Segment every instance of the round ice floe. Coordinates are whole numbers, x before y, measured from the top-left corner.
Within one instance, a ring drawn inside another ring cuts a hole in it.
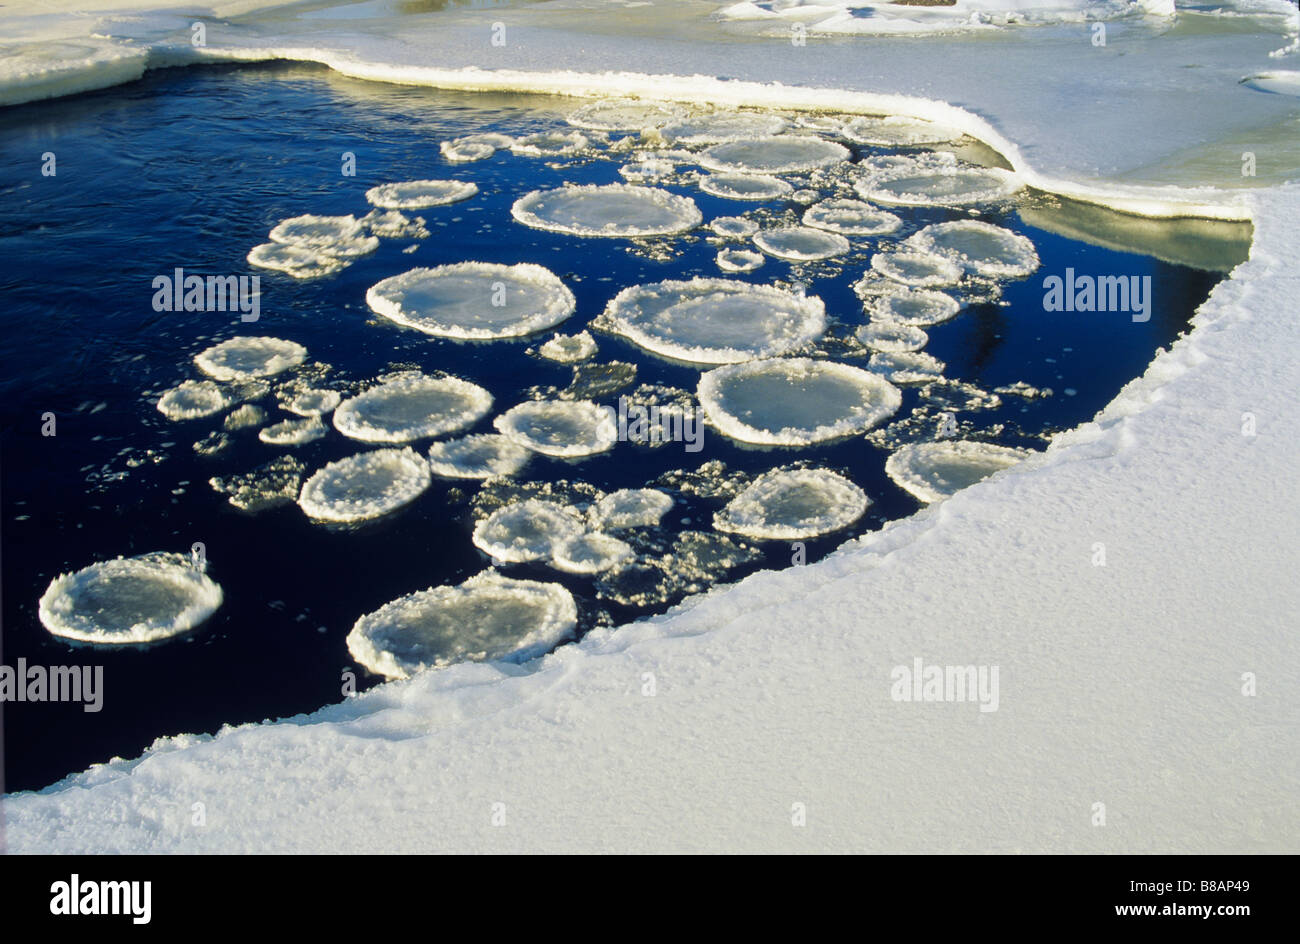
[[[333,422],[336,429],[348,437],[367,442],[402,443],[456,431],[472,425],[491,409],[492,396],[485,388],[455,377],[430,377],[413,373],[372,388],[340,404],[334,411]]]
[[[631,546],[621,539],[602,533],[584,533],[561,542],[555,548],[552,561],[554,567],[564,572],[576,574],[594,574],[610,570],[635,558],[635,552]]]
[[[849,150],[841,145],[817,137],[793,135],[779,135],[768,137],[732,141],[712,146],[700,154],[700,164],[707,169],[719,172],[762,174],[802,173],[839,163],[850,156]]]
[[[931,253],[912,250],[901,250],[887,253],[876,253],[871,260],[872,269],[884,276],[901,284],[914,287],[934,287],[954,285],[961,280],[963,273],[961,267],[946,258]]]
[[[696,278],[690,281],[667,281],[629,287],[610,300],[604,315],[611,330],[662,356],[695,363],[712,364],[732,363],[789,352],[821,336],[827,326],[824,305],[818,298],[733,280]]]
[[[758,360],[721,367],[703,374],[698,387],[699,400],[710,422],[724,435],[744,442],[778,446],[799,446],[832,439],[868,429],[899,410],[902,395],[891,383],[876,374],[837,362],[794,358]]]
[[[709,225],[715,234],[727,238],[746,238],[758,232],[759,226],[754,221],[735,216],[716,217]]]
[[[791,193],[793,189],[790,184],[778,178],[764,175],[738,174],[712,174],[703,177],[700,181],[700,189],[708,194],[734,200],[768,200]]]
[[[918,351],[928,343],[928,334],[919,328],[900,323],[888,321],[879,321],[859,327],[856,332],[856,338],[872,351],[884,353],[901,353]]]
[[[132,558],[105,561],[53,579],[38,603],[39,620],[50,633],[67,639],[103,645],[149,643],[187,632],[211,616],[223,602],[222,589],[188,559],[178,554],[154,553]]]
[[[660,131],[664,138],[676,144],[695,145],[713,144],[777,134],[787,126],[787,122],[779,116],[753,112],[717,112],[690,117],[663,127]]]
[[[845,123],[845,119],[834,115],[804,114],[796,117],[795,122],[798,127],[814,132],[834,136],[842,133]]]
[[[576,363],[587,360],[597,353],[597,345],[589,332],[583,331],[577,334],[569,336],[558,334],[540,346],[538,353],[544,358],[561,363]]]
[[[946,364],[931,355],[918,351],[913,352],[884,352],[872,354],[868,366],[873,370],[883,374],[894,384],[907,384],[926,383],[940,378]]]
[[[499,149],[512,147],[514,139],[506,135],[494,133],[483,134],[473,134],[442,142],[439,147],[442,154],[448,161],[459,163],[478,161],[492,156]]]
[[[758,539],[797,540],[823,535],[846,527],[861,517],[869,504],[867,494],[852,482],[833,472],[816,469],[779,469],[764,473],[714,516],[713,522],[716,529]]]
[[[479,340],[525,336],[554,326],[573,314],[576,304],[573,294],[550,270],[535,264],[506,265],[493,263],[467,262],[428,268],[419,268],[382,280],[367,291],[366,300],[371,309],[384,318],[434,336]]]
[[[305,347],[294,342],[271,337],[240,336],[226,340],[204,350],[194,357],[195,364],[206,374],[222,381],[243,380],[272,376],[296,367],[305,360],[307,352]]]
[[[626,180],[637,182],[658,180],[673,173],[677,166],[672,161],[661,159],[648,159],[629,163],[619,168],[619,174]]]
[[[308,214],[286,219],[273,228],[269,235],[272,241],[284,244],[325,251],[336,256],[360,255],[358,240],[363,246],[366,236],[364,226],[353,216],[324,216]]]
[[[298,392],[285,404],[285,409],[300,416],[307,417],[324,415],[335,409],[341,401],[341,394],[334,390],[320,389],[306,389]]]
[[[576,127],[602,131],[639,131],[649,128],[656,128],[681,119],[686,113],[682,107],[667,103],[642,102],[633,100],[598,101],[584,106],[567,116],[568,123]]]
[[[250,265],[283,272],[297,279],[308,279],[321,277],[339,271],[347,265],[346,261],[323,251],[277,242],[273,242],[255,246],[246,257]]]
[[[804,226],[790,226],[761,231],[754,238],[754,243],[767,254],[782,259],[797,261],[811,261],[840,255],[849,251],[850,243],[846,238],[836,233]]]
[[[692,229],[702,221],[702,215],[693,200],[661,189],[627,184],[568,186],[553,190],[531,192],[513,203],[512,214],[517,221],[534,228],[586,237],[637,237],[677,233]]]
[[[738,249],[725,249],[718,252],[716,256],[716,263],[721,270],[727,272],[746,272],[753,271],[762,266],[765,260],[761,253]]]
[[[512,151],[517,154],[536,157],[560,157],[572,155],[588,147],[590,142],[586,136],[578,132],[545,131],[516,139],[511,147]]]
[[[617,442],[618,431],[612,411],[588,401],[564,401],[540,400],[521,403],[495,419],[494,426],[512,441],[533,451],[555,457],[580,457],[607,451]]]
[[[907,243],[922,251],[942,256],[961,266],[968,272],[989,278],[1019,278],[1029,275],[1039,267],[1039,257],[1031,240],[1000,226],[976,220],[958,220],[927,226],[908,239]]]
[[[903,446],[891,455],[886,463],[886,472],[894,482],[924,503],[938,501],[1003,469],[1016,464],[1032,453],[1028,451],[979,442],[945,440]]]
[[[223,422],[223,428],[227,431],[236,431],[259,425],[266,419],[265,411],[261,407],[251,404],[244,404],[231,412]]]
[[[449,478],[484,479],[514,475],[527,463],[533,454],[531,450],[525,448],[498,434],[478,434],[434,444],[429,451],[430,466],[434,474]]]
[[[509,563],[518,563],[550,559],[560,543],[584,534],[584,519],[578,512],[555,503],[536,499],[528,499],[503,506],[478,523],[473,532],[472,539],[474,545],[498,561]]]
[[[426,490],[432,481],[428,463],[409,448],[388,448],[362,453],[328,464],[316,472],[303,485],[297,502],[309,517],[323,521],[349,523],[381,517],[411,502]]]
[[[811,206],[803,214],[802,221],[804,225],[845,235],[881,235],[893,232],[901,226],[901,219],[894,214],[874,207],[861,201],[849,199],[829,199]]]
[[[841,130],[844,136],[855,143],[889,147],[915,146],[945,143],[957,140],[963,136],[962,132],[926,120],[899,116],[881,117],[860,116],[847,121]]]
[[[937,291],[922,289],[901,288],[875,295],[868,304],[868,310],[873,320],[892,322],[917,328],[932,326],[949,320],[960,311],[960,303],[951,296]]]
[[[462,201],[478,194],[478,186],[473,182],[450,180],[416,180],[403,182],[383,184],[370,189],[365,193],[366,198],[372,205],[387,209],[418,209],[445,205]]]
[[[657,526],[662,518],[673,506],[673,499],[667,493],[654,489],[621,489],[604,496],[596,503],[591,512],[593,523],[602,530],[622,530],[634,528]]]
[[[205,417],[221,411],[229,405],[229,400],[219,386],[211,381],[200,381],[188,380],[167,391],[161,396],[157,404],[157,409],[170,420],[179,421]]]
[[[258,436],[260,441],[269,445],[284,446],[301,445],[324,437],[327,431],[319,417],[313,416],[296,420],[285,420],[260,429]]]
[[[925,170],[904,169],[872,175],[856,182],[854,187],[864,199],[895,205],[938,206],[963,206],[994,201],[1012,195],[1020,186],[1015,175],[1001,169],[951,166]]]
[[[576,625],[577,611],[571,593],[559,584],[507,578],[486,570],[458,586],[442,586],[404,596],[357,620],[347,638],[348,650],[366,669],[390,678],[406,678],[421,671],[467,661],[524,661],[542,655],[570,635]]]

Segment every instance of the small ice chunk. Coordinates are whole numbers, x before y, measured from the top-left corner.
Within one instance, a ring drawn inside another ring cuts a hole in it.
[[[245,257],[250,265],[283,272],[297,279],[303,280],[321,277],[340,271],[347,265],[346,261],[323,251],[276,242],[272,242],[255,246]]]
[[[531,263],[512,265],[477,262],[465,262],[429,268],[417,268],[378,282],[367,291],[366,300],[371,309],[384,318],[434,336],[475,340],[484,340],[525,336],[557,325],[572,315],[577,304],[572,293],[552,271]]]
[[[670,103],[644,102],[633,100],[607,100],[583,105],[565,119],[574,127],[602,131],[640,131],[650,128],[658,128],[686,117],[686,109]]]
[[[662,518],[674,505],[672,497],[658,489],[621,489],[603,496],[593,507],[590,514],[594,525],[603,530],[619,530],[657,526]]]
[[[924,503],[939,501],[1003,469],[1016,464],[1033,453],[1029,451],[980,442],[956,440],[907,444],[891,454],[886,463],[886,472],[895,483]]]
[[[903,288],[877,293],[869,301],[866,306],[873,321],[891,322],[916,328],[928,327],[948,321],[960,311],[961,305],[955,298],[942,292],[925,289]]]
[[[842,145],[816,137],[795,135],[775,136],[732,141],[712,146],[700,154],[700,166],[715,172],[746,174],[767,174],[804,173],[844,161],[851,156],[850,151]]]
[[[296,392],[285,405],[285,409],[300,416],[306,417],[319,416],[332,412],[341,401],[341,394],[335,390],[309,388]]]
[[[800,540],[826,534],[847,527],[863,515],[870,502],[864,491],[846,478],[831,471],[818,469],[776,469],[760,476],[713,517],[714,527],[721,531],[736,533],[756,539],[779,540]]]
[[[473,544],[499,562],[520,563],[550,559],[562,542],[582,535],[585,530],[583,516],[576,511],[553,502],[537,499],[527,499],[500,507],[477,524],[472,535]]]
[[[212,415],[226,408],[230,404],[227,396],[217,384],[211,381],[187,380],[162,394],[157,404],[157,409],[170,420],[177,421],[194,419]]]
[[[446,205],[466,200],[478,193],[478,186],[470,181],[444,180],[414,180],[405,182],[382,184],[367,190],[365,197],[372,205],[387,209],[419,209]]]
[[[894,232],[901,226],[902,220],[896,215],[861,201],[849,199],[828,199],[820,202],[808,208],[803,214],[802,221],[804,225],[844,235],[882,235]]]
[[[372,235],[385,238],[409,238],[422,239],[430,236],[423,217],[409,217],[397,210],[382,211],[376,208],[360,220],[369,230]]]
[[[533,455],[532,451],[499,434],[477,434],[433,444],[429,451],[430,466],[434,474],[448,478],[481,479],[511,476],[520,471]]]
[[[626,180],[634,182],[652,181],[671,175],[677,166],[671,161],[663,159],[647,159],[628,163],[619,168],[619,174]]]
[[[296,367],[306,359],[306,348],[295,342],[269,337],[237,336],[207,348],[194,357],[194,361],[203,372],[221,381],[245,380],[273,376]]]
[[[869,360],[869,368],[883,374],[894,384],[914,384],[931,382],[941,377],[946,364],[931,355],[916,350],[916,352],[874,353]]]
[[[875,253],[871,260],[871,268],[885,277],[907,286],[918,287],[938,287],[954,285],[961,280],[963,273],[961,267],[946,258],[930,253],[911,250]]]
[[[793,188],[790,184],[776,177],[753,174],[713,174],[702,177],[699,183],[700,189],[706,193],[716,196],[736,200],[751,200],[758,201],[774,199],[791,193]]]
[[[208,482],[218,494],[224,494],[230,504],[241,511],[256,513],[274,507],[295,502],[299,494],[303,470],[303,464],[291,456],[281,456],[249,472],[213,477]]]
[[[927,120],[897,116],[879,117],[861,116],[852,119],[845,123],[842,130],[843,136],[854,143],[886,147],[902,147],[941,144],[955,141],[964,136],[962,132]]]
[[[587,148],[590,142],[587,136],[579,132],[544,131],[516,139],[511,148],[513,152],[520,155],[536,157],[560,157],[572,155]]]
[[[747,238],[758,232],[759,228],[758,224],[751,220],[736,216],[726,216],[715,218],[709,225],[714,233],[725,238]]]
[[[252,404],[244,404],[230,413],[223,422],[223,427],[228,433],[259,425],[265,421],[266,415],[262,408]]]
[[[492,156],[498,149],[509,149],[514,143],[513,137],[498,133],[488,132],[463,136],[441,143],[440,150],[445,159],[452,162],[471,162],[485,159]]]
[[[843,363],[805,358],[757,360],[721,367],[703,374],[698,385],[698,398],[710,422],[724,435],[744,442],[774,446],[801,446],[836,438],[869,429],[897,411],[902,404],[901,392],[881,376]]]
[[[537,352],[545,359],[567,364],[581,362],[589,359],[597,353],[597,345],[590,333],[585,330],[577,334],[568,336],[557,334],[542,345]]]
[[[512,441],[535,452],[554,457],[575,458],[607,451],[616,443],[618,433],[613,411],[588,401],[537,400],[521,403],[494,419],[494,426]]]
[[[696,278],[690,281],[668,281],[628,287],[609,302],[602,318],[605,326],[655,354],[692,363],[712,364],[731,363],[786,353],[820,337],[826,328],[826,314],[822,300],[771,287],[732,280]]]
[[[923,206],[963,206],[991,202],[1009,197],[1021,187],[1018,179],[1010,172],[993,168],[951,166],[924,170],[906,168],[865,177],[855,183],[855,190],[865,199],[887,204]]]
[[[336,429],[347,437],[367,442],[402,443],[461,430],[471,425],[488,413],[492,405],[492,396],[485,388],[455,377],[430,377],[418,374],[409,374],[371,388],[339,405],[333,413],[333,422]]]
[[[693,200],[658,188],[627,184],[565,186],[557,189],[532,192],[517,200],[512,207],[512,215],[518,222],[534,228],[584,237],[639,237],[680,233],[692,229],[702,221],[702,215]]]
[[[557,583],[511,579],[486,570],[459,585],[437,587],[404,596],[357,620],[347,638],[349,653],[370,671],[395,679],[406,678],[427,669],[438,669],[461,661],[525,661],[540,656],[567,638],[577,625],[577,608],[570,592]]]
[[[310,416],[305,418],[293,420],[284,420],[261,429],[258,434],[260,442],[276,446],[293,446],[305,444],[320,439],[326,435],[327,430],[318,416]]]
[[[364,225],[353,215],[335,216],[326,216],[307,214],[283,220],[270,231],[270,239],[275,242],[310,250],[321,251],[340,258],[362,255],[378,246],[378,241],[366,236]]]
[[[893,321],[876,321],[857,328],[856,338],[874,352],[893,353],[918,351],[928,343],[928,335],[921,328]]]
[[[662,127],[661,134],[666,140],[679,145],[694,145],[715,144],[743,139],[776,135],[787,127],[788,122],[779,116],[760,112],[712,112],[689,117]]]
[[[958,220],[929,225],[909,238],[906,243],[921,251],[945,257],[970,273],[988,278],[1020,278],[1030,275],[1039,267],[1040,261],[1033,243],[1027,238],[1003,227],[977,220]]]
[[[789,226],[765,230],[754,236],[754,243],[764,252],[777,258],[795,261],[812,261],[844,254],[850,250],[850,243],[845,237],[836,233],[804,226]]]
[[[386,448],[357,454],[328,464],[316,472],[303,485],[297,502],[309,517],[322,521],[348,523],[378,518],[406,505],[421,495],[432,483],[429,464],[410,448]]]
[[[219,608],[223,599],[222,588],[188,558],[178,554],[158,552],[130,558],[120,558],[93,564],[74,573],[62,574],[52,581],[39,601],[38,616],[44,628],[57,637],[100,645],[143,644],[173,637],[199,626]]]
[[[723,272],[747,272],[756,270],[764,264],[765,258],[761,253],[733,248],[720,250],[716,256],[716,263]]]
[[[554,567],[567,573],[578,574],[595,574],[613,569],[635,558],[635,551],[628,543],[614,536],[598,532],[581,534],[564,540],[555,546],[552,561]]]

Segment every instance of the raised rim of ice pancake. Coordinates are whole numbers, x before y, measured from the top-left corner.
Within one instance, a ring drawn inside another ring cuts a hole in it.
[[[351,523],[380,518],[414,501],[428,488],[432,480],[429,463],[408,447],[378,449],[353,455],[330,463],[315,472],[302,486],[297,503],[310,518],[326,522]]]
[[[427,452],[432,473],[447,478],[482,479],[514,475],[526,465],[534,453],[501,434],[483,433],[434,443]]]
[[[504,563],[521,563],[550,560],[558,544],[586,532],[584,516],[577,511],[554,502],[531,498],[502,506],[477,523],[473,530],[472,544],[495,560]]]
[[[365,301],[378,316],[433,336],[467,340],[489,340],[527,336],[555,326],[572,316],[576,308],[575,296],[551,270],[533,263],[505,264],[479,262],[464,262],[428,268],[417,268],[383,280],[368,288]]]
[[[601,530],[622,530],[644,527],[657,527],[664,515],[675,505],[672,496],[658,489],[644,488],[624,488],[604,495],[590,508],[589,515],[593,524]]]
[[[823,302],[815,296],[799,295],[779,288],[728,279],[698,277],[688,281],[670,280],[627,287],[610,300],[602,317],[609,330],[623,336],[650,352],[676,360],[699,364],[727,364],[786,353],[821,337],[828,323]]]
[[[910,352],[878,352],[871,355],[868,365],[871,370],[882,373],[894,384],[903,385],[924,383],[940,379],[946,366],[943,361],[927,353],[920,351]]]
[[[851,155],[849,149],[837,143],[813,136],[791,134],[748,138],[713,145],[699,155],[699,165],[711,171],[726,173],[770,175],[788,173],[804,173],[846,161]]]
[[[245,259],[252,266],[283,272],[294,278],[303,280],[321,277],[340,271],[347,265],[347,261],[323,251],[286,243],[270,242],[252,247]]]
[[[988,278],[1024,278],[1040,268],[1040,260],[1033,242],[1024,236],[1004,227],[978,220],[956,220],[928,225],[905,240],[907,244],[925,252],[945,257],[971,273]]]
[[[944,499],[1000,470],[1014,465],[1031,455],[1033,451],[981,442],[961,440],[942,440],[931,442],[915,443],[903,446],[890,455],[886,461],[885,469],[892,481],[922,502],[930,503]]]
[[[918,351],[928,343],[929,338],[927,333],[919,327],[900,322],[888,321],[873,321],[856,329],[855,336],[863,345],[875,352],[886,353],[902,353]]]
[[[678,145],[709,145],[758,137],[764,137],[778,134],[788,126],[788,121],[772,113],[728,111],[724,112],[709,112],[690,116],[662,127],[659,132],[665,140]]]
[[[157,552],[136,557],[107,560],[54,578],[40,599],[37,612],[41,623],[51,634],[70,640],[101,645],[137,645],[159,641],[188,632],[209,618],[222,605],[223,589],[183,555]]]
[[[824,535],[848,526],[862,517],[871,501],[860,487],[837,473],[822,469],[775,469],[761,475],[713,516],[714,529],[762,540],[796,540]]]
[[[267,336],[237,336],[211,346],[194,356],[193,361],[205,373],[220,381],[245,380],[273,376],[299,366],[307,357],[307,348],[295,342]]]
[[[613,569],[634,559],[637,553],[625,540],[600,532],[585,532],[556,543],[552,557],[552,566],[565,573],[586,575],[599,573]]]
[[[804,226],[785,226],[761,231],[753,237],[754,243],[764,252],[777,258],[794,261],[814,261],[844,254],[850,250],[850,243],[844,236],[821,229]]]
[[[699,186],[702,191],[711,195],[732,200],[757,201],[769,200],[792,193],[794,188],[787,182],[777,177],[760,174],[730,173],[718,173],[701,176]]]
[[[891,289],[875,293],[868,299],[864,299],[864,307],[873,321],[891,322],[915,328],[923,328],[943,323],[955,317],[961,311],[961,303],[951,295],[935,290],[898,285]]]
[[[476,183],[469,181],[425,179],[381,184],[366,190],[365,197],[372,205],[386,209],[419,209],[447,205],[468,199],[480,192]]]
[[[755,251],[736,248],[727,248],[719,251],[714,258],[719,269],[725,272],[734,273],[754,271],[766,264],[764,254]]]
[[[903,403],[900,390],[878,374],[838,362],[805,358],[772,358],[723,366],[702,374],[697,390],[699,401],[713,427],[726,436],[744,442],[768,446],[802,446],[864,432],[895,413]],[[737,392],[748,393],[747,404],[734,403]]]
[[[494,419],[494,427],[512,441],[535,452],[558,458],[576,458],[608,451],[617,443],[617,426],[611,410],[589,401],[533,400],[519,404]]]
[[[955,165],[925,170],[906,168],[878,173],[856,181],[854,187],[864,199],[892,205],[917,206],[964,206],[992,202],[1010,197],[1023,186],[1015,173],[999,169]]]
[[[687,108],[668,102],[658,102],[629,99],[595,101],[580,107],[565,117],[566,122],[574,127],[602,131],[639,131],[649,128],[658,128],[684,118],[688,113]]]
[[[214,381],[188,379],[162,393],[155,406],[168,420],[179,421],[195,419],[213,415],[230,405],[229,399],[224,391]]]
[[[587,148],[591,143],[589,137],[577,131],[545,130],[514,139],[511,148],[512,152],[518,155],[536,157],[560,157],[573,155]]]
[[[426,669],[437,669],[463,661],[526,661],[541,656],[570,636],[577,624],[577,606],[570,592],[558,583],[508,578],[488,569],[458,585],[436,587],[403,596],[356,620],[347,638],[348,651],[368,670],[392,679],[406,678]]]
[[[515,201],[511,210],[513,218],[527,227],[584,237],[626,238],[674,234],[688,231],[699,225],[703,217],[694,200],[662,189],[632,184],[610,184],[566,185],[559,188],[533,191]]]
[[[903,221],[897,215],[859,200],[847,199],[826,199],[808,207],[802,217],[803,225],[844,235],[867,236],[885,235],[895,231],[901,227]]]
[[[716,218],[709,223],[709,227],[715,234],[724,238],[748,238],[759,231],[758,223],[740,216],[723,216]]]
[[[944,126],[925,119],[900,116],[858,116],[845,122],[839,132],[847,139],[858,144],[885,147],[904,147],[943,144],[959,140],[964,133],[956,129]]]
[[[343,435],[363,442],[400,443],[455,432],[474,424],[491,410],[493,397],[484,387],[453,376],[431,377],[417,374],[399,377],[371,388],[341,403],[333,412],[333,425]]]
[[[961,267],[945,257],[913,249],[902,249],[886,252],[878,252],[872,256],[870,265],[872,269],[889,279],[909,287],[926,288],[952,286],[960,282],[964,274]]]

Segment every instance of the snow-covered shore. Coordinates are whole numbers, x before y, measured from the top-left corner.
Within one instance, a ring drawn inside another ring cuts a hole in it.
[[[1092,423],[1059,438],[1047,453],[807,567],[759,574],[666,617],[592,635],[526,667],[467,665],[385,686],[305,718],[162,741],[142,759],[104,764],[42,792],[6,798],[7,844],[15,852],[451,850],[1294,851],[1299,845],[1296,691],[1300,689],[1296,570],[1300,355],[1293,234],[1300,217],[1297,127],[1300,99],[1239,84],[1246,75],[1293,68],[1275,27],[1225,31],[1116,23],[1100,49],[1078,23],[972,38],[776,42],[711,20],[712,4],[674,4],[676,25],[630,5],[621,20],[579,1],[360,22],[337,10],[275,11],[212,28],[204,51],[188,48],[188,24],[117,14],[93,27],[105,48],[127,48],[140,66],[207,58],[306,58],[359,77],[466,87],[516,87],[590,95],[623,86],[642,95],[850,110],[891,109],[957,123],[998,150],[1035,186],[1157,214],[1252,221],[1252,257],[1215,289],[1188,336],[1162,355]],[[1000,666],[1000,708],[892,701],[891,670],[914,661]],[[1259,178],[1240,177],[1244,150],[1256,152]],[[487,45],[495,22],[512,38],[501,49]],[[1243,696],[1243,673],[1257,676],[1258,695]],[[193,825],[194,804],[203,803],[206,826]]]

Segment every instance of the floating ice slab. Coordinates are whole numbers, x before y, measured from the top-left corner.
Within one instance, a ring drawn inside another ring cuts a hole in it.
[[[658,128],[684,118],[687,112],[684,108],[668,103],[643,102],[632,100],[597,101],[583,106],[567,116],[566,120],[575,127],[601,131],[640,131],[650,128]]]
[[[718,252],[716,256],[716,263],[721,271],[734,273],[753,271],[761,267],[765,261],[764,256],[760,253],[739,249],[725,249]]]
[[[423,217],[409,217],[397,210],[385,210],[375,209],[360,220],[373,236],[387,238],[405,238],[424,239],[430,235]]]
[[[384,318],[435,336],[475,340],[484,340],[524,336],[555,326],[572,315],[577,304],[571,291],[549,269],[533,264],[506,265],[493,263],[465,262],[431,268],[418,268],[381,281],[369,289],[365,298],[371,309]]]
[[[874,293],[865,300],[865,306],[873,321],[891,322],[915,328],[922,328],[946,322],[958,314],[962,306],[955,298],[942,292],[926,289],[900,287],[892,290]]]
[[[530,227],[584,237],[638,237],[686,232],[699,224],[703,217],[693,200],[661,189],[627,184],[567,186],[558,189],[532,192],[513,203],[512,214],[517,221]]]
[[[587,148],[590,144],[589,137],[579,132],[546,131],[526,136],[515,140],[511,148],[513,152],[520,155],[536,157],[560,157],[573,155]]]
[[[510,476],[520,471],[533,455],[532,451],[499,434],[478,434],[434,444],[429,449],[430,466],[434,474],[449,478],[482,479]]]
[[[761,201],[773,199],[791,193],[793,188],[790,184],[776,177],[752,174],[731,174],[723,173],[707,175],[701,178],[699,186],[705,193],[729,199]]]
[[[499,149],[513,147],[514,139],[507,135],[495,133],[483,133],[464,136],[440,143],[440,150],[445,159],[452,162],[459,163],[479,161],[490,157]]]
[[[542,345],[537,352],[544,358],[561,363],[578,363],[589,359],[597,353],[597,345],[589,332],[583,331],[577,334],[568,336],[557,334]]]
[[[202,569],[181,555],[159,552],[131,558],[120,558],[93,564],[74,573],[64,574],[52,580],[39,602],[38,615],[43,626],[52,634],[67,639],[101,645],[140,644],[158,641],[189,631],[210,617],[222,605],[222,588],[203,573]]]
[[[886,353],[898,353],[918,351],[928,343],[928,335],[921,328],[893,321],[873,321],[872,323],[859,327],[855,333],[856,338],[872,351]]]
[[[871,260],[872,269],[889,279],[907,286],[918,287],[940,287],[958,284],[964,274],[962,268],[950,260],[932,253],[909,250],[876,253]]]
[[[321,252],[340,258],[348,258],[363,255],[378,247],[378,241],[367,235],[361,221],[351,215],[339,216],[324,216],[309,214],[286,219],[275,226],[270,232],[269,237],[274,242]]]
[[[657,526],[662,518],[672,507],[674,503],[670,495],[656,489],[621,489],[604,496],[596,502],[591,511],[592,522],[601,530],[620,530]]]
[[[795,261],[811,261],[841,255],[849,251],[850,243],[845,237],[833,232],[804,226],[791,226],[765,230],[754,236],[754,243],[767,254],[778,258]]]
[[[261,429],[258,435],[260,441],[269,445],[284,446],[302,445],[324,437],[328,431],[317,415],[295,420],[284,420]]]
[[[541,655],[569,637],[576,625],[577,611],[571,593],[557,583],[509,579],[486,570],[457,586],[436,587],[404,596],[357,620],[347,638],[348,650],[367,670],[391,678],[405,678],[422,671],[468,661],[527,660]]]
[[[886,472],[894,482],[920,500],[927,503],[938,501],[1003,469],[1016,464],[1030,455],[1031,451],[972,441],[948,440],[944,441],[910,444],[899,448],[886,461]]]
[[[1019,189],[1020,185],[1015,175],[1001,169],[952,166],[925,170],[904,169],[872,175],[855,182],[855,188],[864,199],[889,204],[923,206],[964,206],[991,202],[1009,197]]]
[[[341,401],[341,394],[333,390],[308,388],[297,392],[285,403],[285,409],[300,416],[307,417],[324,415],[333,411]]]
[[[231,412],[223,422],[223,428],[227,431],[235,431],[259,425],[265,420],[266,416],[265,412],[262,408],[252,404],[244,404]]]
[[[323,251],[284,243],[272,242],[255,246],[246,256],[247,263],[256,267],[280,271],[300,280],[318,278],[338,272],[348,264],[345,260]]]
[[[607,534],[597,532],[581,534],[567,539],[556,545],[553,555],[552,564],[556,569],[573,574],[594,574],[610,570],[635,558],[635,551],[627,542]]]
[[[767,137],[731,141],[709,147],[700,155],[699,162],[705,168],[716,172],[762,174],[804,173],[841,162],[849,158],[852,153],[842,145],[816,137],[796,135],[778,135]]]
[[[959,220],[929,225],[907,239],[906,243],[918,250],[945,257],[970,273],[988,278],[1022,278],[1032,273],[1040,266],[1039,258],[1031,240],[1003,227],[977,220]]]
[[[675,144],[688,145],[715,144],[744,139],[776,135],[787,127],[788,122],[776,115],[753,112],[717,112],[694,116],[664,126],[661,130],[662,137]]]
[[[429,464],[410,448],[386,448],[358,454],[330,463],[312,475],[303,485],[298,503],[309,517],[323,521],[349,523],[381,517],[411,502],[426,490],[432,481]]]
[[[255,514],[270,508],[295,502],[299,496],[304,466],[293,456],[280,456],[248,472],[209,478],[209,485],[219,494],[225,495],[229,504],[242,511]]]
[[[798,540],[826,534],[846,527],[859,519],[864,513],[870,501],[864,491],[846,478],[831,471],[816,469],[779,469],[763,474],[713,517],[714,527],[721,531],[741,534],[755,539]]]
[[[715,218],[709,225],[710,229],[716,234],[725,238],[747,238],[758,232],[759,228],[757,222],[736,216],[726,216]]]
[[[804,212],[802,219],[803,225],[844,235],[856,235],[871,236],[892,233],[901,226],[901,219],[896,215],[861,201],[849,199],[829,199],[811,206]]]
[[[277,375],[300,365],[306,358],[306,348],[294,342],[271,337],[238,336],[209,347],[194,357],[194,361],[203,372],[220,381],[247,380]]]
[[[494,420],[495,427],[512,441],[535,452],[554,457],[573,458],[595,454],[611,449],[617,440],[617,427],[612,412],[589,401],[538,400],[526,402],[511,409]]]
[[[211,381],[187,380],[162,394],[156,406],[158,410],[170,420],[179,421],[200,418],[214,414],[226,408],[230,404],[227,396],[218,385]]]
[[[861,116],[849,120],[844,124],[841,132],[845,138],[855,143],[875,146],[896,147],[931,145],[955,141],[963,137],[962,132],[921,119],[898,116],[881,117]]]
[[[916,350],[915,352],[881,353],[873,354],[868,362],[870,368],[883,374],[894,384],[910,384],[925,383],[938,379],[945,368],[945,364],[931,355]]]
[[[675,171],[676,165],[671,161],[663,159],[646,159],[625,164],[619,168],[619,174],[626,180],[634,182],[654,181],[670,175]]]
[[[583,516],[577,511],[552,502],[536,499],[528,499],[501,507],[477,524],[472,535],[473,544],[499,562],[518,563],[550,559],[560,543],[583,534],[585,530]]]
[[[340,404],[333,413],[333,422],[336,429],[348,437],[366,442],[403,443],[422,438],[442,435],[466,428],[487,414],[492,405],[492,396],[485,388],[455,377],[431,377],[416,374],[400,377],[372,388]]]
[[[890,382],[875,374],[846,364],[805,358],[758,360],[721,367],[701,375],[697,396],[711,423],[726,436],[745,442],[773,446],[801,446],[865,431],[899,410],[902,395]]]
[[[405,182],[382,184],[367,190],[365,197],[372,205],[387,209],[418,209],[446,205],[466,200],[478,193],[478,187],[474,182],[449,180],[414,180]]]
[[[694,363],[709,364],[732,363],[789,352],[821,336],[827,324],[823,302],[816,297],[799,295],[772,287],[724,279],[696,279],[689,281],[667,281],[626,288],[610,301],[602,318],[608,328],[658,355]]]

